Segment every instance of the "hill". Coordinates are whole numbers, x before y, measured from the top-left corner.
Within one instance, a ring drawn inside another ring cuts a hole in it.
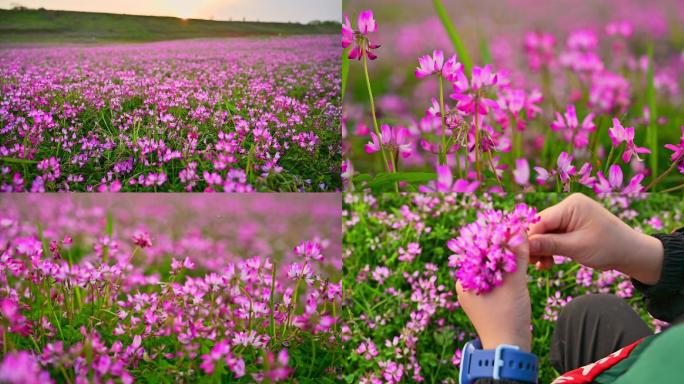
[[[37,9],[0,10],[0,42],[19,43],[45,43],[74,42],[83,43],[94,42],[131,42],[202,38],[310,34],[330,34],[339,33],[341,24],[334,22],[313,22],[308,24],[244,21],[218,21],[169,17],[144,16]]]

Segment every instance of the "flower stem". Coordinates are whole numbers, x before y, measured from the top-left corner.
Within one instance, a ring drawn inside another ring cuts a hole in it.
[[[676,168],[679,162],[684,156],[684,155],[677,157],[674,161],[673,161],[671,166],[664,172],[654,179],[645,189],[647,191],[654,187]]]
[[[614,154],[615,147],[612,144],[611,147],[611,151],[610,149],[607,159],[606,157],[606,162],[604,166],[604,173],[606,173],[607,172]]]
[[[363,63],[365,78],[369,99],[372,117],[374,131],[378,138],[383,159],[385,167],[388,168],[388,172],[393,172],[389,168],[389,164],[382,141],[381,133],[378,126],[375,107],[374,99],[371,86],[369,77],[367,59],[366,54],[363,54]]]
[[[274,300],[274,296],[276,273],[276,264],[272,264],[272,277],[270,297],[270,307],[271,311],[270,316],[270,323],[272,331],[272,338],[275,338],[276,334],[275,322],[274,317],[275,309]]]
[[[683,184],[673,187],[660,191],[660,193],[664,193],[673,192],[682,189],[684,189],[684,184]]]
[[[475,107],[475,114],[474,118],[475,122],[475,157],[476,155],[475,162],[475,167],[478,181],[481,181],[480,160],[480,156],[479,149],[480,145],[479,140],[480,142],[479,133],[479,107],[477,104]]]
[[[492,170],[493,171],[498,185],[501,187],[502,191],[504,191],[504,189],[501,181],[494,165],[494,164],[491,152],[489,151],[487,151],[488,158],[490,166]]]
[[[445,113],[444,100],[443,81],[443,77],[441,74],[438,76],[439,80],[439,86],[440,108],[441,127],[442,133],[442,144],[440,149],[439,158],[439,162],[441,166],[446,164],[447,145],[446,144],[446,130]]]

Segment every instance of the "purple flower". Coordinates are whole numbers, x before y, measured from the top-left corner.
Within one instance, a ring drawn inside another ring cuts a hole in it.
[[[648,154],[652,152],[644,147],[639,147],[634,144],[635,130],[633,127],[623,127],[617,118],[613,118],[613,126],[609,130],[609,135],[612,141],[613,147],[617,148],[623,141],[627,144],[622,156],[622,160],[626,163],[630,161],[633,155],[638,159],[636,160],[641,160],[638,155],[641,154]]]
[[[312,259],[318,261],[323,261],[323,256],[321,253],[321,246],[318,242],[314,241],[308,241],[308,240],[296,246],[294,250],[295,254],[308,260]]]
[[[471,182],[464,179],[453,180],[453,176],[450,168],[446,165],[437,165],[436,169],[437,177],[437,181],[432,181],[426,186],[420,186],[419,191],[424,193],[437,192],[447,192],[468,193],[472,193],[476,191],[480,183],[476,181]]]
[[[345,21],[342,27],[342,48],[352,47],[348,55],[349,59],[356,59],[361,60],[364,55],[370,60],[374,60],[378,57],[371,51],[380,47],[380,45],[371,43],[368,37],[369,34],[377,31],[377,25],[374,18],[372,10],[367,10],[360,13],[358,17],[357,24],[358,30],[354,30],[347,15],[345,15]]]
[[[516,166],[513,172],[514,180],[516,184],[523,186],[529,185],[530,169],[527,159],[521,158],[515,161]]]
[[[644,174],[638,174],[632,177],[629,183],[624,188],[622,187],[623,179],[623,174],[622,169],[616,164],[610,166],[608,175],[608,179],[606,179],[602,172],[598,171],[597,176],[598,180],[594,187],[595,192],[601,196],[613,193],[619,193],[627,195],[634,195],[642,192],[644,188],[641,184],[641,182],[644,178]]]
[[[543,68],[549,67],[553,61],[554,57],[554,49],[556,42],[555,38],[553,35],[546,33],[529,32],[525,35],[524,42],[524,46],[527,56],[529,67],[534,71],[538,71]]]
[[[152,242],[148,232],[144,231],[137,231],[133,236],[133,243],[141,248],[151,247],[152,246]]]
[[[394,151],[398,151],[402,157],[408,157],[412,151],[412,145],[409,141],[409,130],[403,127],[390,127],[389,125],[383,124],[381,127],[380,139],[375,133],[371,133],[371,141],[364,146],[367,153],[374,153],[380,151],[382,147],[387,148]]]
[[[576,168],[572,164],[573,157],[569,155],[565,152],[561,152],[558,157],[557,162],[557,166],[558,174],[560,178],[562,183],[567,183],[571,176],[575,175]]]
[[[498,83],[499,75],[492,71],[492,67],[488,64],[483,67],[474,67],[472,71],[470,82],[462,71],[455,72],[455,77],[452,83],[455,92],[449,96],[458,102],[458,109],[468,114],[474,114],[476,110],[480,115],[486,115],[490,108],[497,108],[498,104],[492,99],[485,97],[484,92],[489,88],[495,87]]]
[[[682,135],[678,144],[668,144],[664,145],[665,148],[672,151],[671,159],[673,162],[678,160],[684,160],[684,126],[681,127],[682,133]]]
[[[421,56],[419,59],[419,65],[415,71],[416,78],[423,78],[436,73],[444,77],[449,81],[455,80],[458,72],[462,70],[462,64],[456,61],[456,56],[454,55],[445,62],[444,61],[444,55],[442,51],[438,50],[434,50],[432,56],[428,55]]]
[[[567,106],[565,114],[562,114],[556,111],[556,120],[551,123],[551,129],[555,132],[560,132],[561,136],[566,142],[571,143],[577,148],[585,148],[589,143],[589,134],[597,128],[593,122],[594,113],[590,113],[584,118],[581,124],[579,122],[575,106],[571,104]]]
[[[476,221],[462,227],[457,238],[452,239],[446,244],[453,253],[449,258],[449,267],[456,268],[456,276],[465,290],[471,290],[478,294],[488,292],[495,287],[502,284],[505,273],[510,273],[516,270],[516,256],[512,249],[524,242],[529,225],[539,220],[536,214],[536,209],[523,204],[518,204],[513,211],[507,213],[499,210],[487,210],[478,212]]]
[[[0,382],[10,384],[50,384],[54,382],[50,377],[48,371],[43,371],[36,357],[25,351],[20,351],[16,352],[11,352],[4,356],[2,363],[0,363]]]

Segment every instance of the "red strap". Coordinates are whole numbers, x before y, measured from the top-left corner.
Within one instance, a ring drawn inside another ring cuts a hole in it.
[[[576,369],[566,373],[554,380],[551,384],[579,384],[592,383],[597,376],[615,365],[629,356],[629,355],[636,346],[643,341],[643,338],[605,357],[598,361]]]

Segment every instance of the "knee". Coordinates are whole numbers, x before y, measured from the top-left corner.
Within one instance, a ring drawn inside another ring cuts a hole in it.
[[[593,314],[596,315],[600,315],[606,313],[610,313],[619,308],[630,307],[622,298],[611,294],[587,294],[573,299],[562,309],[559,315],[559,318],[573,317],[579,315],[585,316]]]

